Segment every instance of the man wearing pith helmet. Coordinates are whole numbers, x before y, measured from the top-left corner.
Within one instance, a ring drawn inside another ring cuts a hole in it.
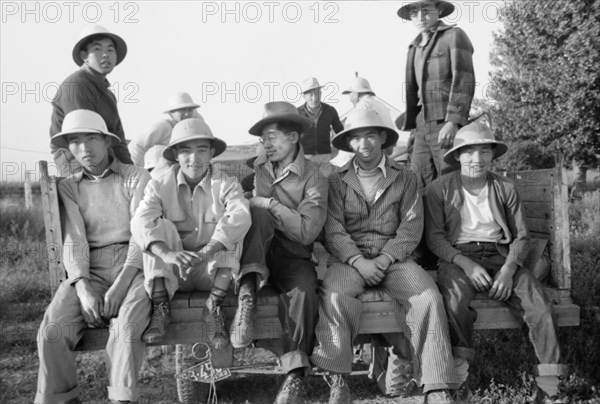
[[[398,11],[399,17],[413,22],[419,34],[409,46],[406,69],[406,119],[402,131],[416,129],[411,162],[421,187],[428,185],[433,179],[453,169],[443,162],[444,151],[451,147],[457,129],[466,124],[475,90],[475,81],[472,57],[474,51],[471,43],[465,32],[458,27],[445,24],[440,20],[454,12],[454,4],[443,0],[420,0],[405,3]]]
[[[549,403],[562,403],[557,395],[558,377],[566,373],[566,365],[560,365],[561,355],[558,343],[557,326],[551,304],[545,295],[543,286],[523,264],[528,252],[527,245],[529,238],[524,211],[515,186],[511,180],[489,170],[489,165],[507,151],[507,145],[495,139],[490,128],[478,120],[458,130],[452,147],[444,156],[445,162],[458,169],[433,181],[426,190],[427,243],[431,251],[439,257],[438,284],[443,297],[448,317],[455,364],[461,387],[457,393],[458,402],[469,402],[471,395],[467,382],[469,364],[475,354],[473,347],[473,326],[477,313],[468,306],[477,292],[487,292],[490,298],[504,302],[529,328],[529,336],[540,364],[536,368],[540,402]]]
[[[254,338],[254,320],[256,316],[256,292],[268,282],[279,291],[279,318],[283,331],[283,353],[280,357],[281,366],[287,375],[275,399],[276,404],[298,403],[303,402],[304,387],[304,376],[310,368],[308,357],[314,345],[314,325],[316,321],[318,306],[318,280],[315,266],[311,260],[314,241],[320,233],[326,217],[328,182],[316,164],[305,157],[300,141],[301,135],[311,126],[311,121],[300,115],[294,106],[286,102],[273,102],[265,104],[263,118],[250,128],[249,133],[259,138],[265,150],[254,162],[255,174],[255,185],[250,203],[252,225],[245,238],[238,299],[239,309],[232,325],[231,336],[233,346],[237,348],[248,346]]]
[[[134,164],[143,167],[146,163],[145,158],[146,154],[153,146],[160,145],[166,146],[170,141],[173,128],[176,124],[184,119],[193,118],[203,119],[197,111],[200,105],[194,102],[190,94],[183,92],[177,92],[170,96],[167,102],[167,108],[164,112],[164,118],[153,124],[151,128],[133,139],[128,146]]]
[[[170,302],[177,290],[192,291],[211,291],[201,320],[209,325],[208,332],[209,345],[217,350],[229,346],[229,339],[221,306],[232,280],[239,276],[239,262],[243,239],[250,225],[248,202],[244,197],[239,181],[221,171],[219,167],[211,164],[211,159],[225,151],[226,143],[213,135],[207,124],[201,119],[191,118],[180,121],[173,130],[170,143],[163,151],[163,157],[174,164],[167,171],[152,179],[148,185],[143,200],[132,221],[134,236],[142,248],[146,289],[152,300],[152,320],[143,336],[144,341],[151,343],[159,342],[163,339],[170,320]]]
[[[83,327],[99,328],[109,325],[112,334],[128,338],[109,338],[106,347],[106,363],[109,370],[108,398],[113,402],[136,402],[141,392],[136,382],[144,359],[144,345],[141,339],[141,333],[150,320],[150,301],[145,292],[141,252],[132,238],[130,221],[144,193],[144,189],[150,177],[145,169],[117,161],[110,152],[110,147],[120,142],[120,138],[108,130],[101,116],[91,110],[76,110],[67,114],[62,124],[62,131],[52,136],[52,142],[68,145],[69,151],[83,169],[59,182],[58,191],[64,209],[61,214],[63,220],[64,258],[67,278],[59,287],[44,316],[38,337],[39,371],[35,403],[80,403],[74,348],[83,334]]]
[[[310,359],[313,364],[329,373],[330,395],[329,404],[351,403],[350,393],[345,376],[350,373],[353,359],[352,342],[358,333],[363,304],[357,297],[369,287],[378,287],[396,300],[404,318],[405,334],[410,338],[413,354],[414,377],[423,387],[426,403],[453,403],[449,390],[457,388],[449,341],[447,321],[441,296],[432,278],[410,258],[420,240],[423,228],[423,206],[415,174],[395,162],[382,151],[398,141],[398,133],[388,125],[375,110],[356,110],[347,117],[346,128],[333,139],[333,145],[339,149],[354,153],[353,159],[330,177],[328,212],[325,228],[326,247],[332,255],[320,292],[321,298],[316,336],[319,343]]]
[[[351,399],[345,376],[350,373],[352,365],[352,340],[357,335],[363,305],[357,297],[369,287],[379,287],[398,302],[403,315],[406,335],[410,338],[413,352],[414,378],[422,383],[425,394],[425,403],[453,403],[448,391],[456,386],[448,335],[448,327],[442,299],[433,280],[427,273],[410,258],[420,239],[423,229],[423,208],[415,174],[397,164],[382,151],[399,140],[397,132],[386,124],[382,117],[374,110],[357,110],[347,116],[346,129],[333,138],[333,145],[339,149],[354,153],[354,158],[330,177],[328,214],[325,229],[326,247],[333,257],[321,286],[321,300],[316,334],[319,345],[312,354],[311,363],[329,372],[331,390],[329,403],[349,403]]]
[[[103,119],[109,131],[117,136],[120,141],[113,144],[111,153],[120,161],[127,164],[133,164],[126,142],[122,123],[118,111],[116,97],[109,88],[110,84],[106,78],[118,64],[122,62],[127,53],[127,46],[124,40],[119,36],[98,25],[86,27],[72,49],[72,58],[80,69],[66,78],[59,87],[56,95],[52,102],[52,109],[50,132],[51,138],[60,131],[64,118],[69,112],[79,109],[86,109],[98,113]],[[70,152],[67,144],[64,139],[60,138],[51,142],[52,153],[61,175],[66,176],[69,172],[78,170],[80,166]]]

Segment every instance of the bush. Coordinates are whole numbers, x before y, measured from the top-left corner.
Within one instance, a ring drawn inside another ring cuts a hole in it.
[[[497,171],[515,171],[541,169],[552,168],[555,166],[555,160],[553,155],[546,152],[543,148],[533,141],[525,141],[515,142],[507,141],[508,149],[507,153],[494,162],[494,166]]]

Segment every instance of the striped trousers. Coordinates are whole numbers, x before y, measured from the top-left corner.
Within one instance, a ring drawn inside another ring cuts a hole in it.
[[[448,326],[442,298],[433,279],[419,266],[410,259],[404,262],[392,264],[386,271],[385,277],[377,287],[388,294],[399,303],[397,308],[401,316],[405,319],[403,332],[410,339],[413,359],[414,378],[422,384],[425,392],[440,389],[454,389],[458,387],[449,339]],[[313,364],[325,370],[345,374],[350,373],[353,359],[352,343],[358,333],[362,311],[362,302],[356,297],[366,290],[366,284],[356,269],[346,264],[337,262],[331,265],[326,272],[321,288],[321,302],[319,308],[319,318],[316,328],[316,336],[319,343],[310,358]]]

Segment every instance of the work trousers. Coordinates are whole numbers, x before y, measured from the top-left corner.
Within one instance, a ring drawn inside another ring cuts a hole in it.
[[[82,314],[80,302],[74,286],[65,281],[60,286],[46,311],[37,337],[39,360],[38,387],[34,402],[47,404],[65,402],[78,396],[77,373],[74,348],[82,337],[85,326]],[[141,391],[137,386],[137,379],[143,363],[145,346],[141,339],[141,335],[149,323],[151,310],[151,303],[144,289],[144,278],[141,269],[134,278],[118,312],[118,316],[110,320],[109,337],[106,348],[106,363],[109,381],[108,398],[112,400],[137,401]],[[93,289],[103,297],[122,269],[127,255],[128,245],[115,244],[104,248],[90,249],[90,283]]]
[[[419,266],[411,260],[393,263],[386,271],[384,279],[377,287],[389,295],[398,303],[396,306],[402,319],[403,331],[411,343],[415,379],[424,385],[424,392],[439,389],[458,388],[448,334],[447,321],[441,296],[432,278]],[[316,336],[319,343],[311,356],[311,362],[320,368],[337,373],[350,374],[353,359],[352,344],[358,333],[362,311],[362,302],[356,297],[364,292],[367,286],[363,278],[356,269],[347,264],[338,262],[332,264],[327,271],[321,287],[321,303],[319,307],[319,318],[316,328]]]

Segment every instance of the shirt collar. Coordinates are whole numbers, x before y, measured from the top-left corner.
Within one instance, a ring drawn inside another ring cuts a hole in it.
[[[385,179],[387,176],[386,160],[386,156],[385,152],[382,151],[382,155],[381,159],[379,163],[375,169],[380,169],[382,172]],[[352,159],[354,169],[357,175],[358,175],[359,170],[359,166],[356,158]]]
[[[102,174],[98,176],[96,176],[90,173],[84,168],[83,168],[72,176],[76,182],[80,182],[84,176],[88,179],[92,181],[96,181],[99,179],[105,178],[112,173],[114,173],[124,177],[124,171],[122,166],[114,157]]]
[[[178,165],[177,173],[176,178],[177,184],[177,188],[181,187],[183,185],[190,187],[182,171],[180,166]],[[204,176],[201,180],[196,186],[196,187],[201,186],[203,187],[209,180],[211,177],[213,173],[213,168],[212,164],[210,164],[208,169]]]
[[[283,171],[281,175],[277,180],[285,178],[290,172],[295,174],[301,178],[303,174],[305,169],[305,157],[302,145],[299,145],[299,149],[296,157],[293,162],[288,165]],[[273,164],[269,160],[264,152],[263,154],[259,155],[254,163],[255,167],[261,166],[265,166],[269,170],[271,174],[275,177]]]
[[[106,77],[93,69],[88,65],[84,63],[81,67],[81,71],[82,70],[86,72],[91,76],[93,80],[103,85],[107,88],[108,88],[110,87],[110,83]]]

